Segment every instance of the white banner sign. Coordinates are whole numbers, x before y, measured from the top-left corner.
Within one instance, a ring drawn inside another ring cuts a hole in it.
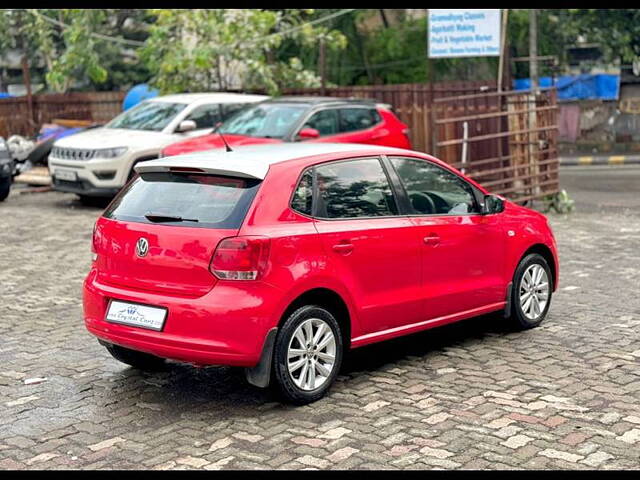
[[[478,56],[500,56],[500,9],[428,9],[429,58],[473,57]]]

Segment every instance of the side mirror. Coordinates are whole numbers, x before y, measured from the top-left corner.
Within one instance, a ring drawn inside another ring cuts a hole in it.
[[[482,215],[501,213],[504,209],[504,201],[496,195],[486,195],[484,198],[484,202],[482,208]]]
[[[182,133],[194,130],[197,128],[195,121],[191,120],[184,120],[176,127],[176,132],[181,133]]]
[[[298,138],[303,139],[310,139],[319,138],[321,133],[317,130],[313,128],[302,128],[298,134]]]

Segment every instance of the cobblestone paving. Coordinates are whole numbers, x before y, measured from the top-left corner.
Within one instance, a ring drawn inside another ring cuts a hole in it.
[[[511,332],[496,316],[479,318],[353,352],[328,397],[308,407],[282,406],[272,393],[248,386],[239,370],[227,368],[197,369],[173,362],[161,373],[141,373],[115,361],[82,326],[81,283],[90,263],[90,235],[100,209],[79,206],[74,196],[57,193],[19,194],[16,190],[0,210],[0,469],[82,468],[215,469],[276,468],[399,469],[464,468],[603,469],[640,467],[640,298],[640,216],[618,213],[575,213],[567,217],[551,216],[561,253],[561,286],[553,301],[549,317],[541,327],[527,332]]]

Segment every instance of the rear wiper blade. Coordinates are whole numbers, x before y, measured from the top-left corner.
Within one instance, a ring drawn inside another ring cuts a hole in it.
[[[157,214],[149,212],[144,216],[149,220],[153,222],[180,222],[184,221],[191,222],[198,222],[198,219],[189,219],[178,216],[175,216],[163,214]]]

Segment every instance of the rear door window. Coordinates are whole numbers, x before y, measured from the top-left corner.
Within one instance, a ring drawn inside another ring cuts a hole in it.
[[[144,172],[126,187],[116,198],[104,213],[105,217],[119,220],[144,223],[158,223],[191,227],[218,228],[239,228],[260,184],[260,180],[190,173],[166,172]]]
[[[336,162],[322,165],[316,168],[317,176],[318,200],[317,217],[330,219],[368,217],[389,216],[396,215],[399,211],[386,175],[379,160],[375,158],[370,158]]]
[[[194,109],[185,119],[195,121],[197,129],[202,129],[213,128],[218,122],[222,120],[222,117],[220,113],[220,108],[218,104],[212,104],[208,105],[202,105]]]
[[[348,132],[368,129],[380,121],[380,117],[376,110],[372,108],[339,108],[340,120],[340,132]]]
[[[339,133],[339,121],[337,109],[327,109],[315,113],[308,119],[303,128],[312,128],[318,130],[321,136],[332,135]]]

